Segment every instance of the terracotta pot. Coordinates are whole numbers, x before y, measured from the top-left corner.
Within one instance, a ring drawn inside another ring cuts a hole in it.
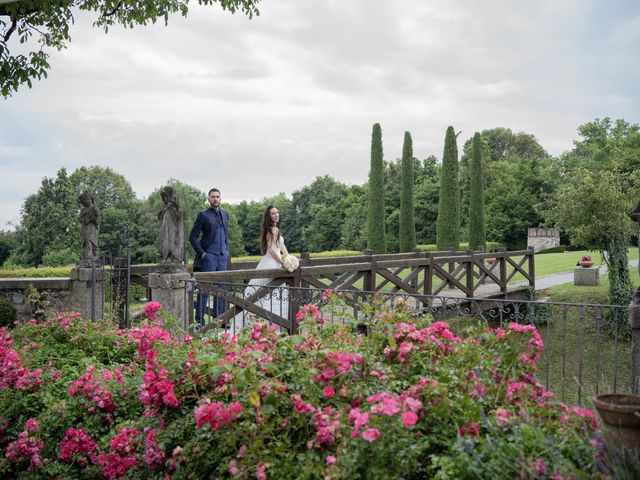
[[[640,412],[640,396],[628,394],[602,394],[593,398],[593,403],[606,428],[604,429],[605,438],[610,445],[640,448],[640,416],[635,414]]]
[[[593,265],[593,261],[581,261],[580,264],[583,267],[591,267]]]

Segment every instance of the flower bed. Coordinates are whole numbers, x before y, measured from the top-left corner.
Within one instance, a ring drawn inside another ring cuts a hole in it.
[[[301,335],[278,336],[269,325],[258,323],[236,338],[178,340],[162,327],[157,303],[146,309],[155,321],[124,332],[86,321],[76,315],[60,315],[43,323],[24,323],[0,334],[0,478],[132,478],[136,479],[287,478],[306,479],[407,478],[581,478],[595,472],[593,439],[597,426],[593,412],[559,403],[535,381],[536,363],[544,347],[534,327],[512,324],[503,330],[470,330],[456,337],[444,323],[413,315],[402,302],[391,308],[370,310],[371,335],[355,335],[352,328],[322,325],[321,311],[311,305],[301,311]]]

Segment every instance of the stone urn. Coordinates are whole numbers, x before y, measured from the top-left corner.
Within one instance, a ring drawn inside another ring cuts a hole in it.
[[[587,268],[592,266],[593,265],[593,261],[580,261],[580,266],[583,267]]]
[[[603,431],[605,438],[610,445],[615,446],[634,448],[640,448],[640,396],[628,394],[602,394],[597,396],[593,397],[593,404],[597,411],[605,427]]]

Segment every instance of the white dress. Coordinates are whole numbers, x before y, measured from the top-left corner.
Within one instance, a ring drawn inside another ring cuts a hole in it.
[[[258,299],[254,303],[258,306],[287,320],[289,309],[289,301],[288,288],[284,285],[271,288]],[[247,311],[243,311],[236,315],[231,326],[234,333],[245,327],[250,326],[256,321],[263,321],[265,320]],[[269,284],[273,279],[271,278],[254,278],[249,281],[244,291],[244,298],[247,298],[258,291],[262,287]],[[261,258],[255,270],[278,269],[282,266],[276,260],[269,251]],[[285,245],[283,237],[281,235],[276,243],[276,247],[279,252],[282,252]]]

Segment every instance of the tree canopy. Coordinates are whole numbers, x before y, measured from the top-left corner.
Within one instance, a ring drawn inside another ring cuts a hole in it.
[[[32,80],[46,77],[49,67],[47,50],[53,48],[60,50],[66,47],[71,38],[69,28],[74,21],[74,10],[81,10],[95,13],[94,26],[104,29],[106,34],[111,26],[120,25],[128,28],[153,23],[163,19],[167,25],[170,15],[178,13],[186,17],[189,11],[190,0],[6,0],[0,3],[0,94],[5,97],[9,96],[23,85],[32,86]],[[250,18],[260,14],[257,5],[260,0],[197,0],[198,4],[207,6],[217,4],[224,10],[234,13],[239,10]],[[26,44],[30,50],[25,54],[15,47],[19,44]],[[10,46],[10,40],[16,44]]]

